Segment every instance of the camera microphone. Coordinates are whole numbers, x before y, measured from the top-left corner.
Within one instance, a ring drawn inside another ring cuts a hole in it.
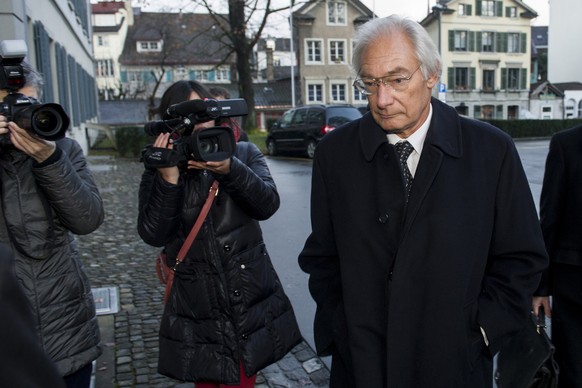
[[[167,114],[171,116],[179,116],[186,117],[192,114],[196,115],[201,113],[205,113],[207,109],[207,105],[204,100],[198,99],[193,99],[195,100],[190,100],[180,103],[172,105],[167,109]]]

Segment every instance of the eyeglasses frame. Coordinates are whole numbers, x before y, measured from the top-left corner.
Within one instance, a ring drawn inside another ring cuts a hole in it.
[[[400,74],[388,75],[383,77],[375,78],[371,78],[374,84],[379,88],[380,84],[384,86],[390,85],[386,83],[382,80],[389,77],[397,77],[394,79],[399,79],[403,80],[407,82],[411,80],[414,75],[422,66],[421,64],[407,77]],[[362,81],[363,78],[356,78],[353,83],[352,86],[359,90],[363,94],[367,96],[377,93],[377,89],[375,92],[370,92],[364,89],[359,85],[357,85],[358,81]],[[392,90],[396,92],[398,91],[392,86],[390,86]]]

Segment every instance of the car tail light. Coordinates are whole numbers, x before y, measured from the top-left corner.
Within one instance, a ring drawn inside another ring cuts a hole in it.
[[[328,133],[334,129],[336,128],[333,126],[328,125],[324,125],[321,129],[321,134],[324,135]]]

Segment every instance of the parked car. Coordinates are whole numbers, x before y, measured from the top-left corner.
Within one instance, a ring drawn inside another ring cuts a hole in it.
[[[285,151],[299,151],[305,153],[309,158],[313,158],[316,146],[323,136],[335,128],[339,126],[359,118],[363,115],[358,109],[350,105],[310,105],[293,108],[285,112],[279,120],[273,124],[269,131],[266,141],[267,150],[269,155],[275,155]]]

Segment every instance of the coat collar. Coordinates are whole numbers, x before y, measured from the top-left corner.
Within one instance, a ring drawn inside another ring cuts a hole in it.
[[[433,145],[452,157],[459,158],[462,156],[462,140],[460,118],[455,109],[432,97],[431,102],[433,109],[433,114],[432,118],[425,142],[425,145]],[[374,120],[371,113],[367,112],[361,119],[359,125],[360,141],[363,153],[368,162],[372,160],[380,145],[387,143],[386,133]]]

